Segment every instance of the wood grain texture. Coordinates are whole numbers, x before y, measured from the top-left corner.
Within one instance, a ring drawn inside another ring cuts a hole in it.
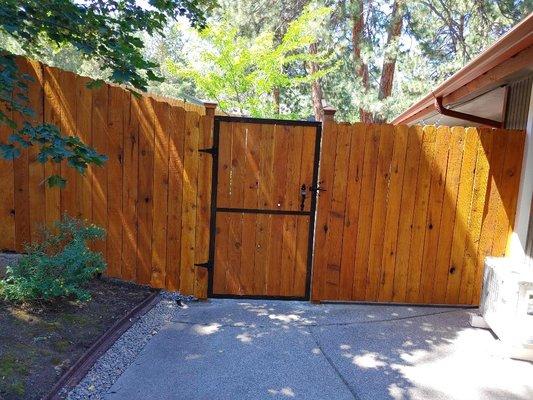
[[[217,295],[304,297],[307,289],[309,216],[273,214],[269,211],[310,211],[310,199],[306,198],[302,204],[301,191],[302,185],[307,189],[312,182],[315,152],[316,128],[292,125],[227,122],[219,122],[219,143],[217,207],[237,209],[232,212],[217,210],[213,288],[213,293]],[[267,213],[253,213],[262,209]]]
[[[508,238],[513,229],[524,139],[524,132],[454,127],[414,127],[379,125],[344,124],[325,123],[321,155],[320,181],[332,192],[321,194],[318,205],[317,226],[314,255],[313,300],[355,300],[436,304],[478,304],[484,260],[487,255],[505,255]],[[339,141],[345,129],[350,137],[347,162],[345,148]],[[336,228],[337,219],[343,224],[342,232]]]
[[[0,250],[22,250],[24,244],[37,240],[39,226],[45,223],[51,226],[64,212],[106,228],[106,239],[91,247],[102,253],[107,261],[107,275],[122,279],[207,297],[207,275],[205,270],[196,269],[193,262],[208,257],[211,163],[209,155],[198,156],[198,148],[211,146],[214,113],[196,113],[204,107],[179,107],[180,101],[164,101],[147,96],[134,96],[127,90],[114,85],[105,85],[93,90],[87,89],[88,78],[19,58],[20,69],[35,79],[29,86],[28,96],[36,115],[31,120],[15,114],[16,123],[49,123],[57,125],[63,133],[77,136],[109,157],[103,167],[90,166],[83,177],[65,164],[41,163],[36,162],[37,148],[31,148],[15,161],[0,160],[0,188],[2,195],[0,206]],[[43,182],[48,175],[60,173],[69,180],[65,189],[49,188]],[[6,141],[11,131],[0,124],[0,140]]]
[[[362,124],[338,124],[329,119],[324,121],[319,181],[325,190],[318,197],[312,288],[312,300],[355,300],[476,305],[479,301],[484,258],[489,255],[507,255],[508,239],[514,227],[525,132],[477,128],[420,127]],[[211,184],[211,156],[197,151],[211,146],[215,111],[201,112],[180,108],[178,103],[148,96],[135,96],[123,88],[107,84],[95,90],[86,89],[87,78],[21,58],[17,60],[22,70],[34,78],[27,93],[36,115],[30,120],[14,114],[15,122],[50,123],[59,126],[65,134],[75,135],[109,156],[104,168],[91,167],[83,178],[65,164],[36,163],[37,149],[31,148],[15,161],[1,160],[0,177],[0,250],[19,250],[38,238],[37,227],[57,221],[64,212],[107,228],[106,240],[92,247],[106,255],[109,276],[206,297],[208,271],[193,264],[208,261]],[[301,206],[300,185],[310,186],[312,178],[316,129],[312,127],[233,122],[220,122],[218,206],[299,211]],[[223,213],[217,218],[215,292],[224,293],[300,296],[306,289],[308,232],[309,216]],[[43,182],[47,176],[61,173],[69,180],[66,189],[48,188]],[[11,132],[5,125],[0,125],[0,140],[6,141]],[[304,210],[310,210],[310,196],[303,203]]]

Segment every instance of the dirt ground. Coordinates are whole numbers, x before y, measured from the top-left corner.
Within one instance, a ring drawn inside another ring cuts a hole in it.
[[[15,305],[0,301],[0,400],[25,399],[38,399],[47,393],[58,379],[113,323],[150,294],[147,288],[126,284],[121,284],[105,280],[96,279],[88,285],[93,299],[85,304],[67,300],[51,304]]]

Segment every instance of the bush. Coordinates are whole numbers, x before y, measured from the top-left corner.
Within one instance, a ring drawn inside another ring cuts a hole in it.
[[[46,301],[61,297],[70,296],[82,301],[90,300],[90,293],[82,287],[97,274],[103,271],[106,265],[101,254],[91,251],[88,247],[87,242],[103,238],[106,232],[101,228],[70,217],[66,215],[54,224],[54,231],[44,229],[42,241],[32,245],[26,246],[26,252],[16,265],[7,268],[6,278],[0,281],[0,293],[6,300],[18,302],[23,301],[42,300]]]

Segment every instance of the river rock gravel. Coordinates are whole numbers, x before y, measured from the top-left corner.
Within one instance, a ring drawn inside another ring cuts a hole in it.
[[[125,332],[98,360],[79,384],[68,393],[62,392],[62,397],[71,400],[95,400],[102,399],[108,390],[133,361],[153,336],[157,334],[160,329],[176,317],[176,312],[181,309],[180,305],[184,302],[194,300],[194,298],[170,292],[162,292],[158,303]]]

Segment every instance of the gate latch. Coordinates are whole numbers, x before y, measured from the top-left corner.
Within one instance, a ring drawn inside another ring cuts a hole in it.
[[[321,191],[325,191],[327,190],[321,187],[320,186],[322,182],[321,180],[316,186],[310,186],[308,190],[314,193],[319,193]]]
[[[210,147],[212,148],[207,148],[199,149],[198,152],[206,153],[212,155],[214,155],[218,153],[218,148],[216,147]]]

